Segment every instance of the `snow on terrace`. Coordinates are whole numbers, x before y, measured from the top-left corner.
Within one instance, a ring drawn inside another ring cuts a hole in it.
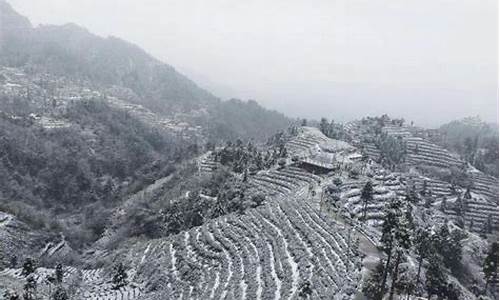
[[[46,129],[50,129],[67,128],[71,126],[71,123],[65,120],[43,116],[41,118],[37,120],[39,125]]]
[[[229,215],[209,222],[201,226],[175,236],[145,243],[137,243],[131,250],[127,258],[131,260],[130,265],[134,265],[144,257],[145,268],[138,268],[138,278],[142,282],[147,283],[156,280],[150,276],[173,275],[163,296],[177,299],[179,295],[192,299],[220,299],[226,297],[233,299],[296,299],[300,287],[307,281],[316,287],[314,297],[328,299],[332,295],[353,295],[359,280],[359,258],[349,244],[347,232],[343,226],[332,222],[322,216],[314,209],[302,202],[278,200],[239,216]]]
[[[361,159],[361,154],[357,152],[355,147],[346,142],[329,138],[324,135],[319,129],[312,127],[301,127],[299,130],[299,134],[286,144],[287,150],[294,156],[298,156],[301,162],[302,163],[329,170],[334,169],[340,165],[350,164],[357,160]]]
[[[143,106],[139,104],[128,102],[113,96],[108,96],[107,100],[110,105],[119,109],[125,110],[135,117],[149,125],[162,128],[166,130],[175,132],[180,133],[191,133],[189,134],[197,133],[203,129],[199,126],[195,126],[187,122],[174,119],[167,118],[158,114]]]
[[[354,149],[354,147],[347,143],[342,141],[331,139],[325,136],[318,128],[312,127],[303,127],[299,128],[299,134],[286,144],[287,150],[294,154],[298,155],[302,155],[306,152],[319,148],[326,152],[337,152],[350,149]]]

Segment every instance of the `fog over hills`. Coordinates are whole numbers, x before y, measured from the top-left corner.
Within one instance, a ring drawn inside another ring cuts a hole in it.
[[[477,116],[447,120],[457,115],[483,115],[486,107],[492,112],[491,97],[472,103],[464,100],[490,84],[491,56],[475,60],[473,53],[490,51],[473,44],[450,55],[445,72],[428,73],[441,68],[440,62],[415,60],[413,72],[405,73],[406,55],[392,57],[395,44],[378,42],[376,29],[392,23],[373,23],[372,49],[343,45],[357,55],[317,50],[328,44],[330,18],[336,17],[334,32],[349,42],[351,29],[357,42],[365,40],[350,18],[357,12],[361,23],[381,18],[380,5],[385,4],[388,21],[409,8],[393,2],[317,3],[318,7],[299,2],[281,3],[197,2],[196,10],[179,1],[50,1],[12,0],[16,9],[5,0],[0,0],[0,300],[163,300],[167,299],[268,300],[360,300],[409,299],[490,300],[499,298],[499,127]],[[455,17],[476,15],[489,5],[473,6],[464,2],[442,16],[449,3],[437,1],[435,5],[407,2],[416,15],[395,17],[402,24],[426,24],[426,20],[440,16],[462,29]],[[430,43],[409,51],[414,55],[435,46],[437,36],[450,43],[439,24],[440,34],[426,36]],[[446,89],[450,78],[439,77],[457,69],[455,84],[467,82],[463,87]],[[416,41],[399,35],[396,27],[390,37],[407,48]],[[59,24],[37,24],[48,9]],[[166,42],[158,32],[168,26],[178,34]],[[332,67],[332,55],[346,60],[339,70]],[[291,25],[292,40],[272,39],[286,33]],[[175,51],[157,55],[156,44]],[[202,47],[209,40],[214,47],[191,48],[193,39]],[[470,34],[483,25],[483,19],[463,34]],[[122,24],[124,15],[139,27]],[[37,12],[34,23],[23,11]],[[420,125],[435,122],[441,124],[430,129]],[[363,67],[353,62],[362,54]],[[229,43],[231,51],[216,49]],[[253,19],[256,14],[264,16],[261,23]],[[171,60],[187,67],[174,68]],[[196,27],[178,25],[195,21]],[[214,23],[201,23],[207,15]],[[142,39],[125,38],[127,32]],[[216,35],[206,35],[204,25]],[[302,39],[310,31],[314,39]],[[239,100],[233,96],[257,100]]]
[[[498,39],[497,24],[498,2],[493,0],[476,2],[466,1],[407,1],[403,4],[392,1],[369,3],[365,1],[319,1],[312,7],[308,1],[258,1],[234,3],[226,1],[207,3],[200,1],[164,1],[148,0],[141,5],[134,1],[106,2],[91,0],[73,2],[54,0],[41,2],[36,0],[13,0],[12,5],[36,23],[59,24],[74,22],[104,36],[113,35],[139,44],[156,57],[174,66],[217,96],[224,98],[255,99],[267,107],[277,109],[291,116],[322,117],[326,108],[332,112],[326,117],[344,121],[356,119],[369,113],[398,115],[413,120],[423,126],[437,127],[443,121],[478,115],[490,123],[498,120],[497,89]]]

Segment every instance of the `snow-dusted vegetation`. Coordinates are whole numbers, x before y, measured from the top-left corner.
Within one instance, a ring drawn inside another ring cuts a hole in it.
[[[0,0],[0,300],[70,300],[257,299],[261,300],[338,299],[498,299],[498,129],[475,118],[450,122],[436,129],[427,129],[387,115],[366,117],[352,121],[292,119],[261,107],[256,101],[220,100],[172,68],[152,57],[138,47],[116,38],[103,38],[73,24],[33,27],[28,19],[17,13],[5,0]]]

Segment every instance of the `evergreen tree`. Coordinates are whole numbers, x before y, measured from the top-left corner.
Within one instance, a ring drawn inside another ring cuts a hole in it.
[[[415,251],[418,256],[418,266],[416,280],[416,287],[418,287],[420,280],[421,267],[422,267],[423,261],[431,252],[430,248],[431,244],[430,228],[425,228],[423,229],[418,229],[416,233],[415,240]]]
[[[58,286],[55,291],[53,295],[52,296],[52,300],[67,300],[69,299],[68,295],[66,291],[63,287],[59,286]]]
[[[419,202],[419,198],[415,190],[415,188],[413,184],[410,188],[406,190],[406,194],[405,199],[407,203],[417,204]]]
[[[243,176],[243,182],[247,182],[248,180],[248,169],[245,169]]]
[[[454,272],[460,270],[462,257],[462,245],[461,243],[462,235],[457,229],[450,233],[447,224],[443,224],[436,235],[434,241],[434,247],[441,256],[443,260],[444,265],[449,268]]]
[[[128,276],[125,269],[124,265],[120,262],[115,268],[115,273],[114,273],[112,281],[113,285],[113,289],[119,289],[124,286],[128,285],[127,278]]]
[[[395,227],[394,234],[395,247],[396,259],[392,276],[392,281],[389,299],[393,299],[394,294],[395,290],[398,280],[399,272],[399,268],[403,254],[408,252],[412,244],[412,238],[411,233],[414,228],[411,205],[408,205],[406,209],[402,214],[398,212],[397,226]]]
[[[447,206],[447,200],[444,196],[441,202],[440,209],[443,213],[446,212]]]
[[[454,210],[457,216],[462,217],[464,217],[467,207],[467,205],[463,198],[459,195],[455,201]]]
[[[372,201],[373,199],[373,189],[372,182],[370,181],[368,181],[363,188],[362,192],[361,193],[361,198],[363,202],[363,217],[362,215],[363,221],[367,222],[366,221],[367,209],[368,203]]]
[[[387,285],[381,286],[382,281],[383,283],[384,269],[384,265],[382,261],[379,261],[374,270],[370,274],[369,278],[363,283],[362,290],[363,294],[369,299],[380,300],[387,289]]]
[[[437,295],[440,299],[446,294],[447,286],[447,281],[444,269],[443,264],[439,255],[434,254],[429,257],[429,265],[426,274],[426,288],[428,295],[429,300],[433,295]]]
[[[467,199],[472,199],[471,190],[470,186],[469,188],[468,186],[464,194],[464,198]]]
[[[428,192],[428,184],[427,180],[424,180],[423,183],[422,189],[420,193],[421,193],[422,196],[426,196]]]
[[[385,287],[386,286],[389,269],[393,253],[393,250],[396,243],[395,238],[395,232],[398,225],[398,220],[401,214],[401,204],[399,200],[393,199],[387,206],[385,210],[383,223],[382,228],[381,246],[383,251],[387,255],[386,262],[383,272],[382,280],[380,284],[379,292],[381,298],[383,296]]]
[[[62,283],[63,281],[64,273],[62,264],[58,263],[60,264],[57,264],[55,272],[56,278],[57,283]]]
[[[23,289],[24,289],[23,298],[25,300],[36,300],[36,295],[37,283],[33,275],[31,275],[26,278],[26,282]]]
[[[425,197],[424,200],[424,207],[427,208],[431,208],[432,204],[432,198],[430,197]]]
[[[25,277],[27,277],[36,271],[36,268],[34,260],[32,258],[28,257],[29,258],[26,258],[25,262],[24,262],[21,274],[22,275]]]
[[[329,127],[330,127],[327,119],[325,118],[321,118],[320,125],[320,130],[325,136],[329,136],[330,132]]]
[[[492,232],[492,219],[491,215],[488,215],[483,225],[481,232],[484,235],[493,233]]]
[[[311,285],[309,281],[305,281],[307,282],[302,283],[301,287],[299,289],[299,297],[302,299],[308,299],[311,297],[312,293]]]
[[[18,260],[17,256],[15,255],[13,255],[10,260],[10,267],[13,268],[17,268]]]
[[[491,245],[487,255],[484,260],[483,267],[484,276],[486,283],[485,287],[485,291],[487,291],[489,283],[493,283],[498,282],[499,274],[499,246],[498,242],[493,242]]]
[[[19,300],[21,299],[19,295],[16,291],[10,290],[6,290],[3,296],[3,299],[6,300]]]
[[[402,274],[396,283],[396,288],[398,292],[398,294],[402,295],[406,294],[408,300],[410,295],[414,293],[416,286],[414,281],[415,273],[407,268],[408,269],[404,270]],[[400,299],[402,298],[401,296]]]

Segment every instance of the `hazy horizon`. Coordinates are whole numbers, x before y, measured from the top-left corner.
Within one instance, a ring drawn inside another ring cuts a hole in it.
[[[498,9],[496,1],[407,1],[403,2],[391,1],[319,1],[313,6],[308,1],[255,1],[249,2],[219,1],[142,1],[140,5],[136,1],[58,0],[7,0],[17,11],[28,17],[34,25],[76,23],[101,36],[113,35],[137,44],[155,57],[171,65],[220,98],[254,99],[265,106],[282,112],[292,117],[326,118],[345,121],[368,115],[388,114],[402,117],[423,126],[435,126],[457,118],[478,115],[487,122],[498,122],[498,29],[497,25]]]

